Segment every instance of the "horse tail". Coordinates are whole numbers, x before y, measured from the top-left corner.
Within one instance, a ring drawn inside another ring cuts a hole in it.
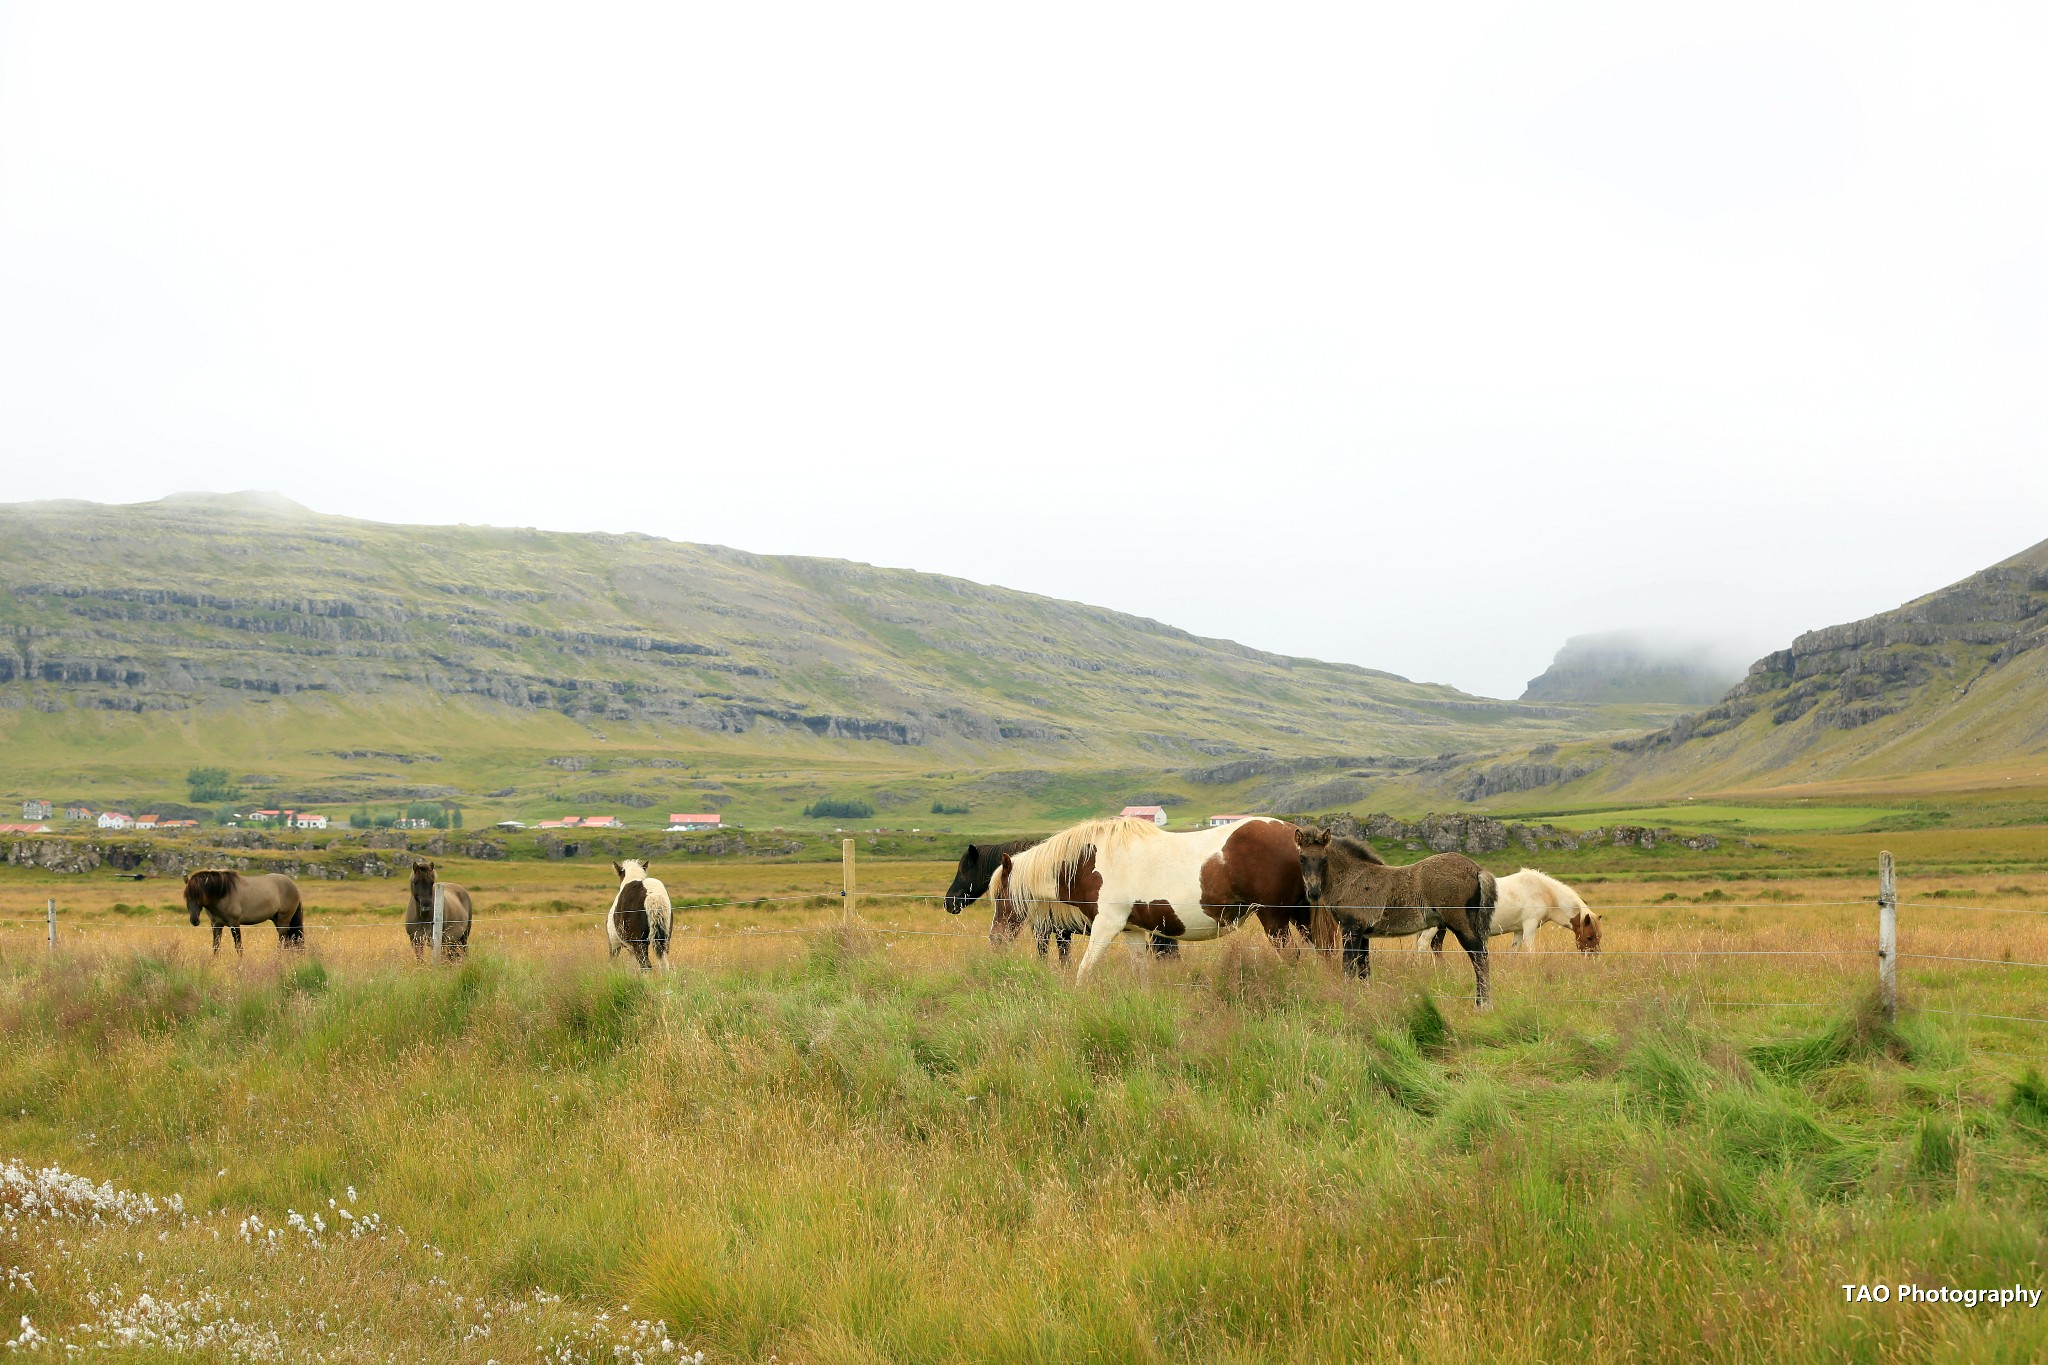
[[[1477,927],[1483,937],[1490,935],[1492,915],[1498,900],[1498,886],[1496,876],[1482,867],[1478,873],[1478,884],[1475,908],[1479,911]]]
[[[296,945],[303,945],[305,941],[304,918],[304,904],[295,900],[288,923],[287,940]]]
[[[1310,943],[1318,953],[1330,955],[1330,960],[1335,961],[1342,948],[1342,936],[1333,913],[1325,905],[1317,904],[1311,910],[1309,929]]]

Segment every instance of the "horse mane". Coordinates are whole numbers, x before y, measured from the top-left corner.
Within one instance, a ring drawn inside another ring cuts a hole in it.
[[[1333,836],[1330,841],[1330,846],[1341,851],[1354,858],[1368,863],[1386,866],[1385,860],[1363,840],[1347,836]]]
[[[240,875],[237,871],[227,868],[207,868],[195,870],[188,874],[187,883],[188,889],[199,896],[202,906],[210,908],[217,904],[219,900],[231,892]]]
[[[634,859],[621,859],[620,864],[622,884],[646,880],[648,876],[648,869],[643,861]]]
[[[1082,859],[1092,852],[1099,863],[1127,851],[1132,845],[1170,836],[1150,821],[1118,816],[1085,821],[1060,832],[1014,855],[1007,891],[1010,896],[1025,903],[1060,901],[1060,884],[1073,878]]]

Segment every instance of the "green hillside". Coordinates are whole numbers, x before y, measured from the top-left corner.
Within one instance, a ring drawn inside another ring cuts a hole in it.
[[[1366,668],[1276,655],[1122,613],[928,574],[832,560],[764,556],[649,537],[478,527],[399,526],[319,515],[269,495],[185,495],[145,504],[50,503],[0,506],[0,736],[8,751],[0,786],[15,795],[142,803],[181,800],[189,767],[224,766],[250,799],[333,805],[427,797],[464,800],[479,816],[721,809],[732,819],[789,819],[820,796],[862,797],[904,824],[944,803],[967,825],[1095,813],[1104,803],[1146,798],[1215,809],[1243,802],[1316,809],[1428,782],[1462,755],[1643,731],[1677,714],[1673,707],[1544,705],[1488,700]]]

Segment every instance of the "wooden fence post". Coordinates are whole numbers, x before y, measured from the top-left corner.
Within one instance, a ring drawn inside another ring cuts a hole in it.
[[[57,920],[55,899],[51,898],[46,901],[48,948],[50,955],[54,956],[57,942]]]
[[[431,962],[438,964],[441,960],[445,918],[445,888],[437,880],[434,886],[432,908],[432,951]]]
[[[1880,853],[1879,924],[1879,967],[1881,1000],[1886,1022],[1895,1024],[1897,1015],[1897,946],[1896,895],[1893,856],[1888,851]]]
[[[847,837],[842,843],[842,927],[850,927],[855,911],[856,893],[856,863],[855,840]]]

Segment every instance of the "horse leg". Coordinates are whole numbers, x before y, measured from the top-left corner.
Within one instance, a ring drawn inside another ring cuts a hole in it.
[[[1468,917],[1460,910],[1445,912],[1447,922],[1472,961],[1475,974],[1475,1008],[1482,1010],[1490,1008],[1490,962],[1487,936],[1472,926]]]
[[[1178,959],[1180,948],[1178,940],[1154,932],[1150,937],[1149,945],[1152,953],[1161,959]]]
[[[1445,926],[1439,925],[1431,936],[1429,944],[1431,950],[1439,959],[1442,954],[1444,941],[1448,931]]]
[[[1070,964],[1071,940],[1075,931],[1069,929],[1063,929],[1057,932],[1057,944],[1059,965],[1063,968]],[[1043,950],[1041,946],[1041,955]]]
[[[238,957],[243,949],[240,925],[231,925],[230,930]]]
[[[1128,922],[1130,904],[1102,906],[1098,901],[1097,913],[1091,925],[1089,943],[1076,971],[1076,983],[1085,977],[1108,949],[1111,943],[1121,935]]]
[[[212,951],[217,956],[220,950],[223,925],[216,921],[212,926]]]
[[[1363,982],[1369,981],[1371,972],[1370,951],[1370,936],[1363,928],[1346,923],[1341,925],[1342,941],[1342,962],[1344,974],[1357,976]]]
[[[1034,928],[1034,936],[1037,955],[1042,963],[1047,959],[1049,942],[1055,937],[1055,930],[1048,924],[1042,924]],[[1059,936],[1060,959],[1063,965],[1067,957],[1067,943],[1065,935]]]

